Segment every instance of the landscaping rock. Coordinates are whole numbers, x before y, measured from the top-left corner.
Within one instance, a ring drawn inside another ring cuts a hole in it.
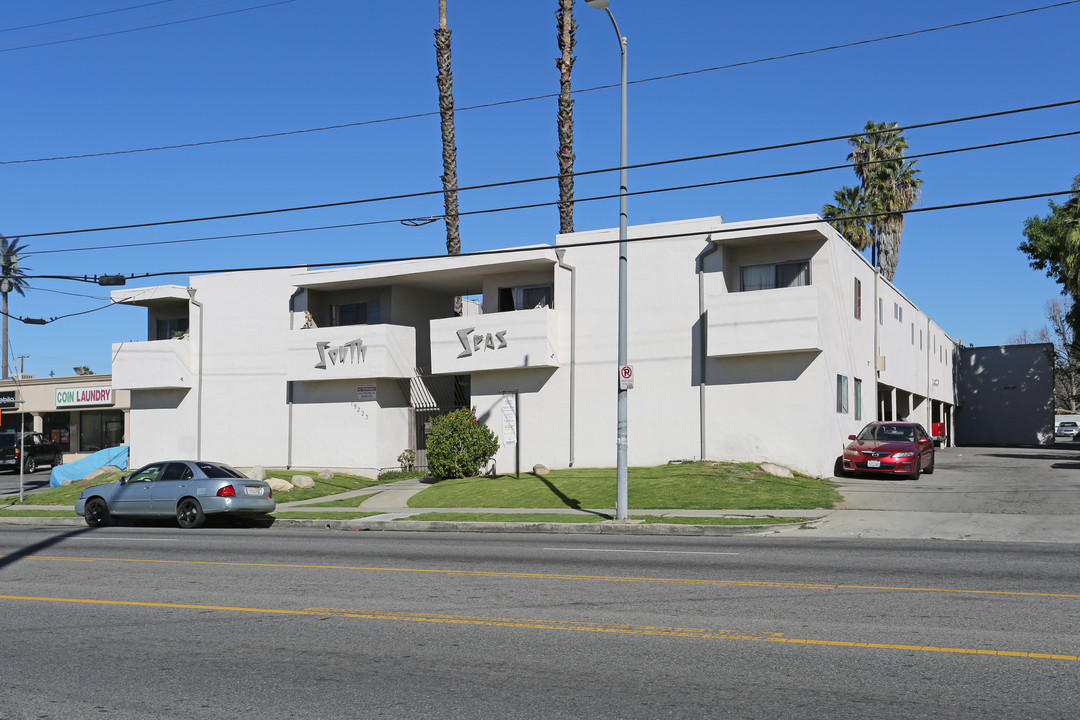
[[[314,488],[315,484],[314,479],[309,476],[303,475],[294,475],[291,480],[293,486],[304,489]]]
[[[112,472],[121,472],[121,468],[113,465],[106,465],[91,472],[81,479],[87,480],[92,479],[104,474]]]
[[[294,485],[288,481],[280,478],[266,477],[265,480],[270,486],[273,491],[278,492],[286,492],[293,489]]]
[[[758,466],[761,470],[773,476],[785,478],[793,478],[794,476],[791,470],[785,467],[769,462],[763,462]]]
[[[254,480],[267,480],[265,469],[261,466],[255,466],[246,473],[248,477]]]
[[[537,464],[533,466],[532,472],[535,474],[540,476],[548,474],[551,471],[548,467],[542,464]]]
[[[318,473],[317,478],[321,480],[331,480],[334,476],[334,472],[328,469],[324,469]]]

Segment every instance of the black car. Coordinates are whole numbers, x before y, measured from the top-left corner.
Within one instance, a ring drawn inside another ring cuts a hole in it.
[[[34,432],[17,433],[13,432],[2,432],[0,436],[0,468],[6,468],[18,472],[21,457],[23,469],[27,473],[32,473],[41,465],[57,466],[63,464],[63,452],[61,448],[47,439],[40,433]]]

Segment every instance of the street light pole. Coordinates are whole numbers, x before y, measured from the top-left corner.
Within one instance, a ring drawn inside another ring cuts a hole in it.
[[[628,180],[627,109],[627,38],[623,36],[608,5],[608,0],[586,0],[588,6],[606,11],[618,38],[621,54],[620,188],[618,331],[618,365],[620,370],[628,364],[627,353],[627,206]],[[616,520],[628,520],[627,440],[628,434],[628,398],[626,385],[621,380],[618,386],[617,420],[617,465]]]

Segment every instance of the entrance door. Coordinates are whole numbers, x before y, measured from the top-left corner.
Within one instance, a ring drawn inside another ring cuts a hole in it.
[[[427,375],[413,377],[410,383],[409,394],[410,404],[413,409],[413,426],[410,432],[416,456],[415,465],[420,468],[427,468],[427,438],[430,433],[432,420],[457,409],[470,407],[471,393],[471,377],[467,375]]]

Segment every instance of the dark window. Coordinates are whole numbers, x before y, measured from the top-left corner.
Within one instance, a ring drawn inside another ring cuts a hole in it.
[[[187,333],[189,328],[189,318],[171,318],[169,319],[158,319],[156,323],[156,335],[155,339],[160,340],[171,339]]]
[[[380,320],[379,301],[367,301],[355,303],[336,305],[332,307],[331,325],[336,326],[373,324],[378,324]]]
[[[79,448],[81,452],[94,452],[101,449],[121,445],[123,441],[123,412],[115,410],[104,410],[102,411],[82,411],[79,416],[79,431],[80,441]]]
[[[43,413],[43,432],[52,442],[60,447],[64,452],[71,452],[70,442],[71,436],[71,418],[69,412],[54,412],[50,413]]]
[[[210,463],[197,463],[198,468],[209,478],[243,478],[245,476],[229,467]]]
[[[740,283],[741,291],[749,291],[810,285],[810,266],[809,261],[792,262],[744,266],[740,268]]]
[[[498,311],[503,312],[541,308],[553,308],[553,286],[549,284],[539,285],[504,288],[500,288],[498,292]]]
[[[854,315],[855,319],[861,319],[861,280],[855,277],[854,284]]]
[[[171,463],[166,466],[164,471],[161,475],[160,480],[186,480],[193,478],[193,473],[187,465],[182,463]]]

